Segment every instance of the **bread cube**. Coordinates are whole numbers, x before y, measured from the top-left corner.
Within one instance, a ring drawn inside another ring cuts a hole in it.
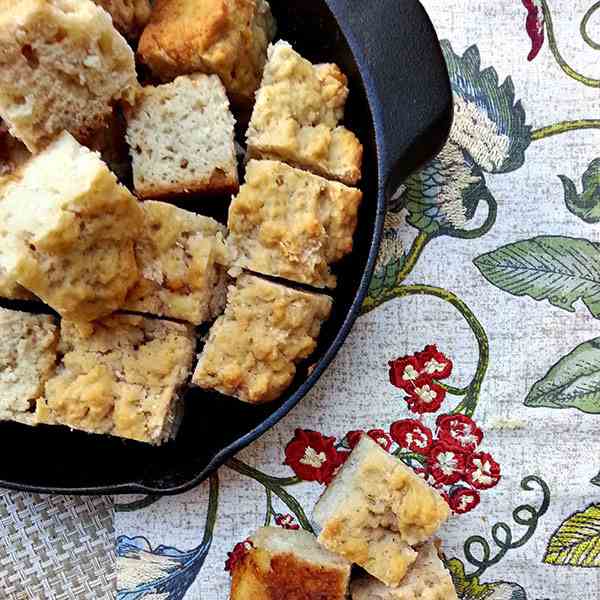
[[[98,5],[105,9],[112,17],[114,26],[127,38],[134,39],[138,36],[148,21],[151,13],[151,6],[149,0],[92,0]]]
[[[320,547],[314,535],[302,530],[295,531],[272,527],[266,527],[259,530],[251,539],[253,547],[232,569],[232,584],[230,600],[276,600],[280,599],[293,600],[346,600],[351,567],[350,563]]]
[[[126,188],[118,184],[115,177],[96,154],[81,146],[66,131],[43,152],[33,158],[20,170],[19,177],[4,188],[0,209],[0,270],[9,282],[16,282],[39,297],[67,319],[90,321],[110,313],[122,306],[128,291],[139,278],[132,242],[138,237],[143,215],[138,203]]]
[[[46,385],[44,399],[38,402],[37,417],[40,423],[64,425],[91,433],[108,434],[157,445],[166,441],[176,433],[180,410],[177,393],[186,381],[191,370],[195,347],[193,328],[181,324],[129,315],[115,315],[84,326],[63,319],[61,326],[59,352],[62,357],[55,374]]]
[[[178,319],[198,325],[217,316],[225,305],[228,278],[226,273],[223,238],[225,227],[212,219],[189,212],[161,202],[147,201],[142,204],[144,215],[143,230],[135,246],[136,256],[141,275],[140,281],[129,291],[124,307],[129,310]]]
[[[328,296],[298,291],[251,275],[243,274],[229,290],[225,312],[212,326],[193,378],[193,383],[205,389],[212,389],[251,404],[259,404],[277,399],[291,383],[296,372],[296,364],[309,356],[314,351],[321,326],[331,313],[332,301]]]
[[[10,420],[32,425],[36,423],[36,402],[43,394],[45,384],[54,372],[57,355],[58,330],[53,317],[45,315],[34,315],[0,308],[0,421]]]
[[[281,160],[295,166],[308,169],[326,178],[338,180],[348,185],[354,185],[360,180],[363,148],[356,136],[338,123],[343,117],[346,100],[348,95],[347,78],[335,64],[313,65],[294,51],[287,42],[280,41],[269,48],[268,59],[261,85],[256,95],[256,101],[247,134],[247,144],[250,157]]]
[[[234,265],[257,272],[319,287],[336,287],[336,279],[329,267],[352,251],[353,237],[357,222],[357,212],[363,195],[360,191],[337,182],[330,182],[320,177],[288,166],[282,162],[252,160],[247,164],[246,181],[230,205],[228,245]]]
[[[157,87],[145,87],[139,96],[136,106],[127,112],[127,137],[133,162],[134,187],[138,195],[143,198],[157,198],[194,193],[212,194],[236,192],[238,188],[237,163],[234,144],[234,119],[229,109],[229,103],[222,84],[217,76],[197,75],[178,77],[174,82]]]
[[[198,72],[218,75],[223,82],[232,101],[238,105],[250,104],[259,85],[266,59],[267,46],[275,35],[275,23],[268,3],[264,0],[156,0],[149,23],[139,40],[138,55],[162,81],[168,81],[180,75]]]
[[[9,126],[11,134],[22,141],[33,152],[39,151],[65,129],[81,141],[87,140],[96,129],[100,128],[112,111],[112,104],[121,99],[131,101],[138,86],[133,53],[124,38],[114,29],[110,16],[90,0],[15,0],[0,4],[0,116]]]
[[[459,600],[451,576],[441,560],[435,543],[429,542],[418,548],[418,557],[409,569],[407,574],[398,587],[389,587],[372,577],[365,577],[354,581],[351,585],[351,594],[352,600]]]
[[[363,567],[367,572],[389,586],[398,586],[418,556],[412,546],[423,543],[434,534],[449,516],[449,507],[436,490],[431,487],[400,460],[388,453],[369,437],[364,435],[315,507],[312,517],[322,529],[319,535],[319,542],[329,550]]]

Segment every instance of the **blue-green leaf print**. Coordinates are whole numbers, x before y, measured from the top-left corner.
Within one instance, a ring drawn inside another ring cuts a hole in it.
[[[576,408],[587,413],[600,413],[600,338],[596,338],[578,346],[570,353],[559,360],[540,381],[533,386],[525,401],[526,405],[532,407],[567,408]]]
[[[531,127],[525,123],[526,119],[525,112],[520,101],[515,101],[515,92],[513,82],[509,76],[500,86],[497,73],[491,66],[481,71],[481,60],[478,48],[474,45],[467,49],[462,56],[457,55],[448,41],[444,40],[441,45],[448,68],[454,94],[455,108],[455,116],[450,139],[466,151],[481,170],[490,173],[504,173],[516,170],[524,164],[525,152],[531,142]]]
[[[580,512],[575,513],[565,520],[551,538],[544,559],[545,563],[553,565],[564,565],[576,567],[600,568],[600,505],[595,504]]]
[[[542,236],[535,238],[516,242],[502,247],[477,258],[473,261],[484,277],[493,285],[515,296],[528,296],[538,301],[546,300],[557,307],[571,312],[575,311],[575,303],[581,300],[595,318],[600,317],[600,245],[587,240],[560,236]]]
[[[587,223],[592,224],[600,222],[600,157],[591,162],[582,177],[583,191],[578,193],[576,185],[572,180],[565,176],[559,175],[564,188],[566,206],[571,213],[580,218]]]

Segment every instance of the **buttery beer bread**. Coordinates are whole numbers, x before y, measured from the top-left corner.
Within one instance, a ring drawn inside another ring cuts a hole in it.
[[[350,575],[350,563],[320,547],[314,535],[302,530],[295,531],[272,527],[261,528],[251,539],[252,548],[232,570],[232,584],[230,600],[324,600],[346,600]]]
[[[293,168],[281,162],[251,160],[247,165],[245,182],[230,205],[228,225],[230,231],[228,245],[234,265],[257,272],[319,287],[336,287],[336,279],[329,267],[352,251],[358,209],[363,195],[360,191],[337,182],[331,182],[310,173]]]
[[[150,17],[151,7],[149,0],[92,0],[98,5],[105,9],[112,17],[114,26],[125,36],[132,39],[138,36]]]
[[[297,53],[287,42],[280,41],[270,47],[261,85],[256,95],[256,101],[247,134],[248,153],[250,157],[281,160],[295,166],[310,170],[326,178],[338,180],[348,185],[354,185],[360,180],[363,148],[355,135],[339,123],[343,116],[348,93],[347,78],[335,64],[313,65]]]
[[[397,458],[391,455],[368,436],[363,435],[347,461],[314,507],[313,518],[321,528],[318,540],[325,548],[359,565],[373,576],[389,586],[398,586],[418,556],[413,547],[428,540],[449,517],[449,507],[437,491],[430,486]]]
[[[53,373],[57,357],[58,328],[53,317],[45,315],[35,315],[0,308],[0,421],[10,420],[34,426],[37,420],[35,414],[36,402],[43,394],[45,384]]]
[[[109,14],[89,0],[0,0],[0,116],[7,124],[12,135],[19,139],[33,152],[39,151],[65,129],[80,141],[87,141],[97,129],[101,128],[111,113],[113,104],[120,100],[131,101],[138,86],[133,53],[125,40],[115,29]]]
[[[195,214],[162,202],[147,201],[141,204],[144,215],[142,231],[135,243],[135,253],[140,272],[140,279],[128,293],[124,308],[157,316],[183,320],[196,326],[217,316],[222,310],[225,304],[227,289],[226,259],[223,238],[226,228],[211,218]]]
[[[77,143],[71,135],[65,132],[44,151],[27,162],[17,177],[3,188],[0,203],[0,234],[4,242],[0,245],[0,272],[6,286],[18,284],[33,293],[65,317],[73,320],[90,321],[108,314],[121,307],[129,290],[139,278],[134,252],[134,241],[138,235],[143,215],[138,203],[129,191],[119,184],[98,155]]]
[[[458,600],[458,598],[451,575],[444,565],[439,555],[435,542],[428,542],[417,549],[418,553],[416,560],[409,569],[407,574],[397,587],[389,587],[372,577],[362,577],[351,584],[351,600]]]
[[[133,163],[134,187],[139,197],[156,199],[193,193],[210,195],[234,192],[238,189],[237,161],[234,144],[234,121],[222,83],[216,75],[196,74],[178,77],[174,82],[156,87],[146,86],[139,95],[135,106],[127,111],[127,138]]]
[[[192,328],[181,324],[129,315],[114,315],[85,326],[65,320],[61,322],[59,352],[62,357],[53,376],[46,384],[44,398],[38,402],[36,417],[40,423],[64,425],[87,432],[113,435],[157,445],[167,441],[176,431],[180,410],[178,394],[191,371],[195,342]]]
[[[258,404],[274,400],[280,396],[291,383],[296,372],[296,364],[306,358],[314,351],[322,323],[329,317],[333,301],[327,296],[299,291],[243,273],[229,289],[225,313],[213,324],[193,377],[193,383],[203,388],[215,390],[251,404]]]
[[[139,40],[138,55],[162,81],[169,81],[180,75],[198,72],[219,75],[231,99],[235,104],[244,105],[252,102],[260,81],[266,58],[267,47],[275,35],[275,23],[268,3],[264,0],[155,0],[150,21]]]

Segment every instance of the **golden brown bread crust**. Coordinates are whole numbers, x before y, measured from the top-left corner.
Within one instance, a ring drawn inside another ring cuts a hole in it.
[[[197,72],[214,73],[220,76],[232,100],[237,104],[245,104],[251,101],[258,86],[266,58],[266,49],[274,34],[274,23],[267,3],[263,0],[156,0],[150,20],[140,39],[138,54],[141,60],[148,65],[157,76],[165,81],[172,79],[179,75]]]
[[[239,189],[239,183],[237,179],[231,175],[225,173],[217,172],[212,174],[209,180],[194,184],[179,185],[175,184],[153,185],[138,183],[135,191],[138,196],[143,199],[159,199],[176,198],[179,196],[188,196],[191,194],[206,196],[232,194],[236,193]]]
[[[252,549],[234,568],[232,574],[232,584],[230,600],[343,600],[346,596],[346,580],[341,570],[317,566],[302,560],[290,553],[274,555],[263,549]]]
[[[131,39],[137,37],[148,21],[151,11],[151,6],[149,0],[92,0],[111,14],[115,26],[122,34]]]

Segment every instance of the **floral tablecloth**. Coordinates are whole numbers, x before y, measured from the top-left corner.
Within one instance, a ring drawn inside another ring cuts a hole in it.
[[[226,600],[230,578],[226,570],[244,551],[247,535],[265,523],[309,529],[313,504],[361,432],[365,431],[442,491],[455,514],[440,535],[462,600],[594,600],[600,598],[600,130],[600,3],[589,0],[423,0],[442,40],[455,96],[455,123],[448,143],[439,156],[397,191],[387,217],[384,245],[363,313],[338,357],[309,396],[286,419],[199,488],[174,498],[134,497],[114,498],[118,600]],[[53,598],[14,593],[8,598]]]

